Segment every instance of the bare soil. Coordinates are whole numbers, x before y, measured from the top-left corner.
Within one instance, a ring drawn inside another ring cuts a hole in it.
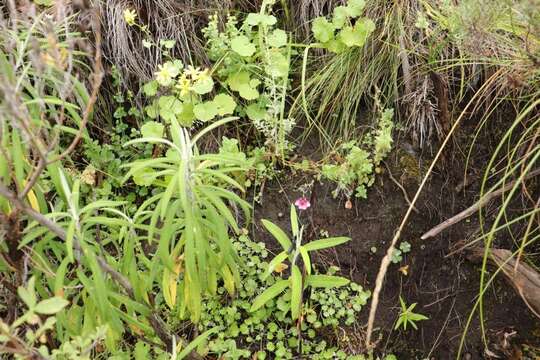
[[[400,359],[455,359],[459,343],[464,335],[464,359],[487,359],[477,314],[465,336],[464,328],[479,292],[480,265],[471,263],[464,252],[446,256],[464,243],[478,228],[478,216],[473,216],[468,220],[455,225],[435,238],[424,241],[419,238],[426,231],[474,203],[478,193],[478,180],[458,193],[456,186],[463,182],[464,158],[446,160],[442,170],[436,170],[416,205],[418,212],[411,217],[400,240],[410,242],[412,249],[399,264],[392,264],[387,275],[377,314],[375,339],[379,339],[378,350],[382,353],[394,353]],[[341,271],[368,289],[373,289],[376,276],[383,256],[408,207],[403,193],[385,170],[378,176],[375,184],[369,191],[367,200],[353,200],[353,209],[346,209],[344,199],[334,199],[331,194],[332,184],[315,182],[311,192],[311,208],[302,213],[302,222],[308,226],[307,241],[317,238],[325,231],[331,236],[350,236],[352,241],[335,249],[324,252],[317,261],[324,266],[335,265],[341,267]],[[485,326],[489,350],[503,358],[528,359],[519,352],[524,343],[539,347],[540,337],[540,323],[504,279],[500,278],[485,296]],[[256,240],[265,241],[272,249],[276,245],[260,226],[260,218],[268,219],[288,229],[288,208],[301,194],[298,189],[313,178],[286,172],[276,181],[266,184],[261,206],[256,206],[254,231]],[[417,169],[410,165],[412,156],[398,147],[387,161],[393,177],[403,185],[411,198],[417,190],[424,166],[419,156]],[[415,311],[428,316],[429,320],[418,323],[419,330],[393,331],[399,311],[399,295],[409,304],[418,303]],[[363,333],[354,336],[360,344],[352,344],[354,348],[362,348]],[[360,326],[367,324],[368,307],[359,321]],[[500,239],[499,246],[510,248],[509,239]],[[475,162],[486,161],[479,151]],[[495,203],[490,209],[490,213],[496,211]]]

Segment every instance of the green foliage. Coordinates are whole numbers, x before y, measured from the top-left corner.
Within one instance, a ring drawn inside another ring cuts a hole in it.
[[[267,259],[269,255],[264,243],[255,243],[243,234],[233,244],[240,257],[246,260],[245,266],[240,268],[240,276],[243,280],[239,287],[235,298],[224,303],[221,298],[208,296],[204,298],[201,319],[198,326],[200,332],[209,327],[216,327],[221,330],[209,339],[205,354],[232,359],[250,358],[257,354],[258,358],[293,358],[299,355],[316,359],[345,359],[347,355],[336,346],[321,338],[322,334],[338,330],[339,326],[354,325],[357,316],[367,302],[370,293],[354,282],[336,289],[331,287],[314,289],[306,299],[303,316],[304,320],[300,324],[300,334],[290,315],[291,294],[286,292],[267,302],[265,306],[253,312],[251,310],[253,299],[281,280],[285,269],[279,269],[268,275],[269,264]],[[223,283],[219,285],[217,292],[221,297],[228,293]],[[334,276],[336,269],[334,268],[324,275]]]
[[[235,216],[228,207],[228,203],[240,206],[247,221],[249,221],[249,205],[233,192],[226,189],[228,187],[244,192],[244,188],[232,177],[233,173],[247,171],[250,166],[245,157],[233,156],[226,152],[215,154],[199,154],[196,143],[210,128],[191,138],[176,120],[172,119],[169,131],[171,140],[166,138],[150,137],[131,141],[125,145],[144,142],[166,146],[165,155],[157,158],[141,159],[131,163],[125,179],[132,177],[137,184],[153,188],[154,195],[142,204],[135,215],[135,223],[144,229],[149,221],[147,231],[147,242],[152,243],[157,242],[156,260],[160,258],[163,268],[155,266],[151,275],[149,287],[161,268],[164,299],[168,306],[172,308],[176,306],[177,284],[183,297],[181,304],[182,309],[187,308],[193,321],[197,322],[201,313],[201,297],[207,292],[215,295],[218,280],[223,279],[230,294],[233,295],[240,281],[238,270],[239,259],[231,245],[229,237],[229,229],[239,235],[240,229]],[[234,119],[224,119],[214,124],[213,128]],[[154,205],[153,210],[149,211],[149,205]]]
[[[216,63],[213,73],[217,81],[229,92],[235,96],[238,105],[237,112],[238,116],[247,116],[266,139],[265,144],[270,146],[275,155],[284,155],[291,147],[286,138],[294,125],[294,120],[289,118],[285,114],[285,101],[289,85],[291,49],[290,42],[290,35],[282,29],[276,28],[277,19],[272,15],[266,14],[274,1],[266,1],[260,13],[250,13],[240,25],[237,17],[229,15],[222,32],[219,28],[217,15],[211,16],[208,25],[203,31],[207,44],[209,58]]]
[[[391,259],[392,263],[396,264],[401,262],[402,260],[402,255],[411,251],[411,246],[409,242],[404,241],[400,243],[399,249],[395,249],[392,253]]]
[[[367,189],[375,182],[375,175],[381,162],[388,154],[392,148],[393,110],[385,110],[382,115],[377,129],[365,135],[360,144],[355,140],[345,143],[339,147],[336,158],[339,160],[336,163],[323,165],[321,175],[325,178],[337,183],[337,188],[332,192],[335,198],[342,192],[349,199],[354,192],[356,197],[363,198],[367,198]]]
[[[401,310],[397,321],[395,327],[395,331],[401,327],[403,330],[407,330],[408,325],[412,326],[416,331],[418,328],[416,323],[419,321],[428,320],[427,316],[417,313],[412,312],[418,303],[414,303],[409,306],[407,306],[405,302],[400,295],[400,302]]]
[[[364,0],[349,0],[346,6],[338,6],[334,8],[333,15],[330,21],[325,17],[319,17],[314,19],[312,25],[312,31],[315,38],[320,44],[320,46],[334,53],[341,53],[350,48],[355,47],[361,47],[365,44],[366,40],[375,29],[375,24],[369,19],[365,17],[360,17],[363,11],[364,5]]]
[[[30,278],[26,287],[19,287],[17,291],[27,310],[11,324],[7,324],[0,320],[0,354],[13,354],[15,359],[26,359],[39,355],[54,360],[72,359],[77,360],[90,360],[89,354],[97,341],[101,341],[105,335],[105,328],[100,328],[84,337],[77,337],[63,343],[59,349],[54,349],[51,354],[45,344],[47,340],[47,335],[54,331],[57,320],[57,315],[70,303],[58,296],[38,301],[38,295],[36,291],[36,278]],[[24,332],[24,339],[19,336]]]
[[[348,284],[350,280],[340,277],[329,275],[312,274],[312,267],[309,252],[332,247],[345,243],[351,239],[344,237],[339,237],[316,240],[302,246],[302,239],[304,227],[300,226],[295,206],[291,204],[290,217],[293,243],[286,233],[276,225],[267,220],[262,220],[263,225],[279,243],[283,249],[269,264],[266,274],[267,277],[278,268],[283,267],[283,261],[287,259],[289,261],[291,270],[290,276],[286,279],[278,281],[271,286],[258,296],[253,302],[250,311],[255,312],[285,291],[290,299],[288,309],[291,313],[292,320],[297,320],[303,312],[303,294],[305,289],[331,288],[344,286]],[[301,256],[303,264],[303,272],[297,262]]]

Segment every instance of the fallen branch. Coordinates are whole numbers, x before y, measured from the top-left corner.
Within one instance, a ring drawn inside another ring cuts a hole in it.
[[[475,204],[452,217],[446,220],[433,228],[420,237],[424,240],[435,236],[449,227],[461,221],[475,213],[479,210],[484,206],[494,199],[500,196],[504,193],[512,189],[515,186],[516,182],[515,180],[507,185],[495,191],[490,192],[486,194],[479,200]],[[523,180],[526,180],[534,177],[540,174],[540,168],[531,172],[525,176]]]
[[[521,297],[527,306],[534,315],[540,318],[540,274],[533,268],[515,258],[511,251],[502,249],[490,249],[488,260],[501,269],[508,281]],[[471,260],[478,260],[483,258],[486,250],[482,248],[475,248],[471,250],[470,256]]]

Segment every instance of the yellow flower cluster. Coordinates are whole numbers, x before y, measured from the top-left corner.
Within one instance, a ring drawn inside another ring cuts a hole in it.
[[[123,13],[123,16],[126,23],[130,26],[131,26],[135,25],[135,21],[137,17],[137,16],[136,12],[132,9],[125,9]]]

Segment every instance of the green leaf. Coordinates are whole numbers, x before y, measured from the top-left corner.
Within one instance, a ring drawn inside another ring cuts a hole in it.
[[[334,237],[332,238],[322,239],[313,241],[303,246],[307,251],[311,251],[334,247],[347,242],[351,240],[350,238],[346,237]]]
[[[192,341],[178,354],[177,359],[181,360],[187,357],[193,350],[199,346],[204,343],[209,336],[214,334],[215,333],[220,329],[218,328],[213,328],[203,333],[196,338]]]
[[[173,121],[177,115],[181,114],[183,110],[183,105],[180,100],[173,96],[161,96],[158,101],[159,111],[160,116],[165,120],[169,122]]]
[[[308,251],[306,250],[304,246],[300,246],[299,249],[306,271],[307,275],[311,275],[311,262]]]
[[[143,137],[147,138],[152,137],[160,138],[163,136],[164,130],[164,126],[160,123],[153,121],[148,121],[142,126],[140,130]]]
[[[17,291],[19,296],[28,307],[30,309],[34,308],[36,304],[35,285],[35,277],[31,277],[29,281],[28,282],[27,288],[22,287],[18,287]]]
[[[246,57],[252,56],[255,53],[256,49],[254,44],[250,42],[249,38],[248,37],[243,35],[239,35],[231,40],[231,46],[232,50],[241,56]]]
[[[339,37],[344,44],[349,47],[358,46],[363,46],[365,43],[368,37],[373,31],[375,27],[374,23],[368,19],[362,19],[357,21],[354,27],[348,26],[342,29],[339,34]]]
[[[327,275],[309,275],[306,280],[306,285],[316,288],[331,288],[344,286],[349,284],[350,280],[343,277]]]
[[[166,48],[167,49],[171,49],[175,46],[176,42],[175,40],[166,40],[162,39],[161,41],[160,39],[160,45]]]
[[[268,26],[272,26],[272,25],[276,24],[277,20],[275,16],[271,15],[256,13],[249,13],[246,19],[246,23],[252,26],[256,26],[260,24]]]
[[[284,231],[279,227],[268,220],[262,219],[261,221],[263,225],[274,237],[280,244],[285,252],[288,252],[292,245],[291,241]]]
[[[236,73],[229,75],[227,82],[231,90],[239,92],[241,97],[247,100],[254,100],[259,97],[259,93],[257,87],[260,82],[256,79],[250,79],[249,72],[241,71]]]
[[[143,91],[145,95],[150,97],[156,95],[158,87],[158,83],[156,80],[152,80],[144,85],[143,87]]]
[[[156,101],[154,103],[145,107],[145,111],[148,116],[153,119],[156,119],[159,114],[159,108]]]
[[[241,97],[247,100],[253,100],[257,99],[260,95],[257,89],[247,84],[245,84],[240,86],[239,93]]]
[[[212,78],[210,76],[206,76],[201,78],[194,82],[192,89],[195,93],[202,95],[211,92],[214,86],[214,82]]]
[[[365,0],[349,0],[347,6],[347,8],[349,11],[350,16],[355,17],[357,17],[361,15],[365,5]]]
[[[230,95],[222,93],[223,94],[219,94],[214,97],[213,101],[217,107],[218,113],[219,115],[223,116],[229,114],[233,114],[235,109],[237,105],[233,98]]]
[[[250,313],[256,311],[266,304],[266,303],[280,294],[288,287],[290,283],[289,280],[280,280],[267,289],[254,300],[252,305],[250,309]]]
[[[274,77],[284,77],[288,75],[289,71],[289,62],[286,56],[285,56],[279,52],[272,52],[269,56],[268,63],[265,68],[266,73]]]
[[[249,105],[245,108],[246,113],[249,118],[250,119],[254,121],[259,121],[264,119],[266,115],[266,109],[260,107],[258,103],[254,103]]]
[[[314,35],[315,39],[322,43],[329,42],[332,38],[333,40],[335,28],[333,24],[328,21],[325,17],[317,17],[313,22],[312,27],[312,31]]]
[[[35,308],[34,307],[35,312],[46,315],[50,315],[58,313],[60,311],[70,303],[66,300],[59,297],[53,297],[48,299],[43,300],[37,304]]]
[[[287,34],[284,30],[280,29],[275,29],[274,31],[267,36],[267,43],[272,47],[278,48],[282,47],[286,45],[288,40],[287,38]]]
[[[345,24],[350,15],[349,10],[347,7],[343,6],[338,6],[334,8],[333,14],[333,18],[332,22],[334,26],[338,29],[341,29]]]
[[[290,211],[290,217],[292,233],[294,237],[298,236],[299,232],[298,216],[297,215],[296,209],[294,204],[291,204]]]
[[[270,262],[268,266],[268,268],[264,276],[264,278],[266,278],[271,275],[271,273],[275,270],[277,266],[283,262],[288,257],[288,253],[286,251],[282,251],[282,252],[275,256]]]
[[[218,106],[212,101],[205,101],[207,102],[200,103],[195,105],[193,111],[196,118],[201,121],[208,121],[214,119],[218,114]]]
[[[301,314],[302,300],[302,293],[303,289],[301,272],[297,265],[293,265],[291,272],[291,278],[290,276],[291,284],[291,311],[292,319],[294,320],[298,319],[299,315]]]
[[[185,127],[190,127],[193,123],[194,119],[195,121],[194,107],[193,103],[189,102],[189,103],[185,102],[183,108],[183,110],[177,117],[179,124]]]

